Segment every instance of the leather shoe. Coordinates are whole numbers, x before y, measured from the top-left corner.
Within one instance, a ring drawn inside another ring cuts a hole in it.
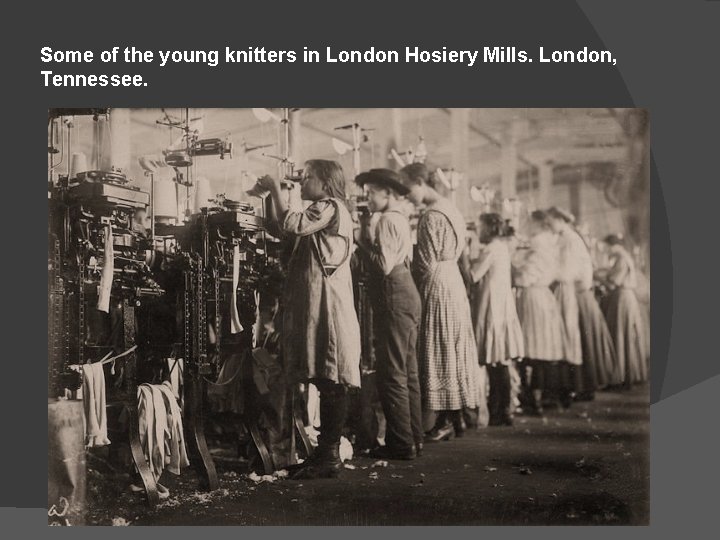
[[[453,426],[454,432],[456,437],[460,438],[464,436],[466,429],[466,425],[463,419],[460,418],[453,421]]]
[[[322,478],[337,478],[343,466],[339,454],[339,443],[327,446],[320,445],[312,456],[302,464],[300,468],[292,472],[288,477],[293,480],[298,480]]]
[[[447,425],[440,428],[434,428],[427,434],[425,438],[425,442],[437,442],[443,440],[450,440],[454,435],[454,429],[452,425]]]

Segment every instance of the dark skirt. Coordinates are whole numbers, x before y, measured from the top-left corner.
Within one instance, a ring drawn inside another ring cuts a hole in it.
[[[565,361],[551,362],[540,360],[535,360],[529,359],[528,363],[532,370],[530,382],[530,388],[533,390],[541,390],[549,392],[561,392],[580,391],[582,387],[582,375],[581,366],[575,366]]]
[[[607,325],[614,342],[616,357],[614,374],[617,380],[627,385],[646,381],[648,377],[648,372],[646,344],[646,332],[643,319],[635,293],[632,289],[620,287],[611,292],[607,299],[606,306],[606,315]]]
[[[583,357],[582,372],[582,392],[592,392],[599,388],[620,383],[615,373],[615,367],[616,363],[614,345],[605,319],[592,291],[588,290],[577,294],[579,312],[580,330]]]

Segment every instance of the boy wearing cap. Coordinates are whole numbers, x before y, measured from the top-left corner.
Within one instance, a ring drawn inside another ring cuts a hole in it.
[[[373,278],[371,293],[373,305],[378,391],[387,422],[386,445],[371,451],[374,458],[413,460],[421,452],[423,439],[421,401],[416,352],[416,346],[421,310],[421,300],[410,271],[410,261],[413,247],[409,220],[401,210],[402,197],[410,191],[402,183],[398,174],[388,169],[373,169],[356,177],[358,185],[367,187],[369,210],[382,213],[371,236],[368,219],[364,219],[362,236],[358,244],[372,262]]]

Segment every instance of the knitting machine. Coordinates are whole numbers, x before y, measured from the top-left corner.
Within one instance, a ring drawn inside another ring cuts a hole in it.
[[[158,499],[155,482],[145,460],[139,441],[137,412],[138,356],[135,351],[137,330],[136,311],[146,299],[163,295],[164,291],[154,279],[151,269],[154,253],[143,226],[136,218],[136,211],[145,209],[149,201],[148,194],[128,185],[126,177],[118,171],[91,171],[80,175],[72,181],[64,176],[51,188],[49,204],[49,275],[50,279],[49,304],[49,397],[55,397],[80,386],[79,369],[73,370],[71,366],[80,366],[123,351],[129,351],[110,373],[112,381],[108,385],[108,407],[115,403],[127,413],[128,437],[133,459],[145,485],[149,501],[154,504]]]
[[[220,356],[220,347],[227,329],[231,327],[239,334],[243,330],[251,330],[255,319],[255,301],[253,295],[265,263],[264,250],[257,243],[257,237],[263,226],[262,219],[255,215],[252,206],[230,201],[216,201],[216,205],[192,216],[177,239],[186,262],[185,279],[185,349],[193,353],[185,356],[193,360],[194,369],[201,375],[216,375],[218,366],[212,360]],[[213,355],[207,354],[211,331],[212,337]],[[237,318],[230,306],[238,309]]]
[[[108,342],[108,332],[101,331],[90,307],[98,307],[101,284],[109,293],[111,299],[104,311],[110,312],[110,302],[115,308],[120,304],[131,309],[139,305],[143,297],[160,295],[164,292],[153,279],[150,269],[153,253],[150,246],[135,222],[134,212],[146,206],[149,198],[146,193],[126,185],[127,181],[121,173],[86,173],[73,184],[64,178],[51,192],[49,230],[49,266],[52,282],[50,301],[51,328],[50,389],[51,395],[60,395],[70,373],[67,368],[70,363],[81,364],[93,357],[95,351],[110,346],[119,350],[123,345],[115,333],[114,342]]]
[[[250,436],[250,449],[259,459],[259,463],[265,473],[272,473],[276,465],[258,426],[262,406],[258,399],[256,360],[253,353],[256,347],[263,347],[271,354],[279,355],[281,351],[277,347],[278,333],[267,329],[262,321],[270,322],[278,311],[284,278],[281,266],[281,244],[266,235],[264,219],[256,215],[253,207],[245,203],[226,200],[221,197],[200,213],[193,215],[177,239],[186,262],[184,274],[184,339],[187,365],[198,397],[203,394],[201,385],[215,382],[226,361],[234,355],[241,355],[241,367],[236,375],[242,389],[243,412],[236,419]],[[292,424],[282,429],[291,431],[296,427],[306,455],[311,450],[299,415],[292,415]],[[286,431],[286,441],[296,440]],[[197,413],[202,404],[198,402],[193,408]]]

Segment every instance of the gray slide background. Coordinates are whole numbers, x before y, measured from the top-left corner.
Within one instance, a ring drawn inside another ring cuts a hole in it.
[[[94,529],[54,531],[45,526],[46,441],[41,426],[45,421],[44,384],[32,383],[45,377],[46,340],[42,336],[45,300],[44,250],[41,245],[46,213],[35,206],[44,196],[44,157],[46,110],[49,106],[236,107],[293,105],[302,107],[375,106],[570,107],[640,106],[650,108],[652,128],[652,289],[651,527],[582,530],[583,537],[673,535],[709,536],[717,530],[718,440],[717,419],[720,365],[715,346],[717,330],[716,238],[717,225],[720,70],[720,2],[704,0],[623,0],[464,2],[449,0],[437,4],[369,2],[328,2],[199,4],[183,9],[180,4],[75,2],[71,4],[15,3],[5,14],[5,61],[3,122],[5,203],[3,207],[5,263],[2,268],[5,358],[0,397],[3,430],[0,511],[3,535],[50,534],[79,537],[98,533]],[[618,65],[485,65],[472,69],[455,65],[319,65],[179,66],[165,68],[96,65],[67,71],[142,73],[151,85],[142,89],[50,89],[41,87],[39,49],[43,47],[97,49],[131,45],[146,49],[241,48],[254,45],[277,49],[332,46],[346,49],[420,47],[477,49],[487,45],[513,45],[533,51],[540,45],[552,48],[610,48],[618,59]],[[549,527],[532,530],[499,528],[487,532],[499,538],[525,533],[551,537],[577,536],[573,529]],[[135,536],[190,538],[198,529],[132,529]],[[217,528],[211,534],[273,536],[288,532],[275,528],[237,531]],[[339,532],[329,528],[292,531],[293,536],[335,536]],[[439,530],[410,528],[404,533],[432,538]],[[452,534],[471,536],[486,532],[454,527]],[[341,535],[365,535],[362,530],[343,530]]]

